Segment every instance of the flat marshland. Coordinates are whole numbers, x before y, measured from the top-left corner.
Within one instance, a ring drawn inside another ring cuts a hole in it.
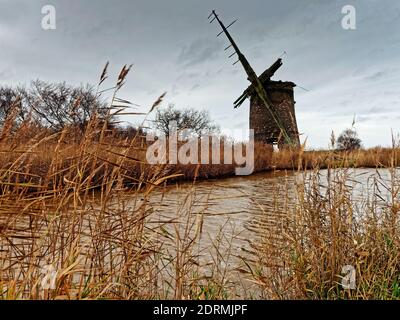
[[[73,127],[66,127],[56,132],[34,127],[29,121],[17,123],[11,117],[2,125],[0,146],[0,298],[5,299],[232,299],[400,299],[400,293],[400,151],[395,142],[392,148],[379,148],[349,152],[288,150],[273,153],[267,146],[256,146],[255,166],[258,173],[249,177],[225,178],[234,174],[234,165],[148,165],[145,160],[146,145],[140,132],[125,139],[94,115],[77,137]],[[45,288],[43,281],[51,270],[50,286]],[[347,270],[351,270],[351,280],[347,282]]]

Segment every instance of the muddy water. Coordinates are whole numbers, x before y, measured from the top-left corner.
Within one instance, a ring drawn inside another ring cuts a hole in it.
[[[273,237],[274,244],[279,250],[279,246],[285,245],[282,234],[284,218],[290,215],[296,203],[296,182],[302,183],[309,177],[309,173],[291,173],[278,171],[273,173],[262,173],[247,177],[238,177],[220,180],[211,180],[166,187],[152,194],[149,201],[153,211],[149,222],[162,224],[169,237],[160,237],[160,241],[164,241],[165,247],[170,249],[171,255],[177,258],[176,251],[185,247],[199,230],[199,239],[195,246],[191,247],[193,254],[199,255],[200,266],[199,273],[216,276],[223,276],[228,273],[231,278],[223,279],[227,286],[237,287],[240,282],[238,297],[252,285],[248,275],[241,272],[248,267],[243,261],[257,264],[260,250],[266,234]],[[373,193],[380,192],[382,199],[389,196],[385,187],[377,188],[374,178],[378,178],[385,183],[389,182],[390,174],[388,170],[352,169],[345,171],[348,187],[356,204],[356,208],[362,213],[365,202]],[[328,176],[327,171],[320,171],[320,179],[321,187],[327,184],[328,179],[336,179]],[[279,263],[279,256],[277,260],[270,263]]]
[[[153,216],[166,220],[175,218],[189,211],[192,215],[202,214],[204,218],[203,231],[213,238],[221,226],[228,221],[230,226],[240,235],[241,241],[247,242],[259,236],[258,230],[252,227],[261,224],[273,225],[269,221],[273,220],[275,215],[286,214],[291,211],[296,202],[296,183],[302,184],[304,180],[309,178],[310,173],[298,173],[278,171],[256,174],[251,176],[230,178],[228,179],[203,181],[192,184],[188,183],[174,186],[169,186],[152,194],[150,202],[154,210]],[[389,196],[384,185],[380,183],[380,188],[375,183],[375,178],[389,186],[390,182],[390,172],[385,169],[349,169],[343,173],[347,177],[346,184],[352,195],[354,201],[362,202],[377,192],[385,199]],[[328,181],[327,170],[319,171],[319,182],[323,188]],[[338,177],[333,177],[333,184]]]
[[[237,251],[243,248],[248,248],[248,244],[258,236],[256,227],[262,222],[269,223],[263,218],[268,217],[271,221],[274,215],[287,212],[290,206],[294,205],[294,190],[296,176],[282,172],[260,174],[248,177],[238,177],[221,180],[211,180],[177,186],[171,186],[153,195],[150,200],[154,210],[154,215],[161,220],[173,219],[180,216],[186,217],[188,211],[192,215],[201,215],[203,219],[202,228],[202,243],[205,248],[210,247],[222,229],[224,238],[232,240],[233,249]]]
[[[265,243],[268,242],[268,248],[278,252],[285,243],[282,232],[297,203],[297,185],[302,186],[311,173],[289,173],[279,172],[257,174],[252,176],[172,185],[158,189],[150,195],[148,201],[140,194],[121,193],[125,201],[110,205],[107,209],[107,217],[101,229],[110,238],[106,238],[104,245],[112,240],[111,229],[120,237],[122,233],[119,228],[121,217],[116,209],[123,204],[121,210],[125,215],[125,204],[133,208],[147,206],[146,213],[148,213],[146,229],[151,237],[163,244],[162,268],[169,260],[163,279],[172,283],[176,277],[175,269],[187,269],[186,277],[191,279],[209,277],[217,280],[229,294],[229,298],[264,298],[263,294],[252,280],[249,270],[249,265],[254,269],[266,263],[277,266],[281,263],[279,253],[271,261],[259,261]],[[378,192],[381,204],[390,203],[390,174],[389,170],[380,170],[358,169],[342,171],[347,176],[346,183],[351,191],[356,209],[362,214],[365,202]],[[9,279],[23,279],[31,264],[31,260],[24,261],[25,251],[29,253],[33,246],[29,226],[30,221],[22,216],[14,237],[12,243],[4,243],[3,252],[10,252],[9,263],[17,263],[8,275]],[[101,209],[93,205],[93,209],[82,213],[84,229],[96,228],[96,223],[103,223],[104,213]],[[85,258],[85,250],[92,252],[91,241],[95,246],[104,244],[97,239],[83,233],[79,235],[82,242],[82,258]],[[111,256],[104,254],[104,264],[113,263],[115,267],[120,261],[117,256],[123,245],[118,242],[118,246]],[[73,241],[67,238],[74,222],[68,219],[61,226],[65,232],[65,236],[60,239],[57,225],[56,241]],[[321,171],[319,182],[322,189],[331,180],[331,185],[335,183],[336,176],[330,177],[326,171]],[[39,243],[41,251],[46,252],[48,247],[53,245],[51,237],[44,236],[43,241],[48,241],[48,245]],[[37,233],[48,234],[47,219],[43,225],[43,230],[37,228]],[[52,263],[53,255],[50,260],[40,258],[38,264]],[[17,245],[20,251],[11,251]],[[79,282],[79,273],[74,281]],[[380,178],[378,183],[374,178]]]

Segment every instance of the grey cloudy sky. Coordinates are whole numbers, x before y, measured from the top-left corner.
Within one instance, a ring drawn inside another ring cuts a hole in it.
[[[332,129],[337,133],[350,126],[355,115],[357,128],[365,146],[390,145],[392,128],[398,134],[400,119],[400,0],[282,0],[278,1],[260,0],[213,0],[148,0],[144,1],[120,0],[113,1],[99,0],[0,0],[0,84],[27,84],[37,78],[50,81],[66,81],[73,84],[96,82],[106,61],[111,63],[110,73],[115,76],[124,63],[134,63],[134,68],[121,95],[141,105],[140,111],[144,111],[162,92],[167,91],[167,96],[164,104],[173,103],[180,107],[206,108],[221,127],[235,129],[248,127],[248,102],[235,111],[231,105],[249,84],[240,65],[233,66],[224,49],[228,43],[224,37],[214,37],[219,31],[217,24],[207,24],[207,15],[215,8],[227,24],[236,17],[240,20],[231,29],[232,34],[257,73],[261,73],[285,51],[284,66],[275,74],[275,79],[292,81],[308,90],[296,88],[295,95],[299,128],[310,147],[327,147]],[[57,30],[46,31],[41,28],[42,5],[55,5],[57,16]],[[357,11],[357,29],[351,31],[341,28],[342,7],[348,4],[354,5]]]

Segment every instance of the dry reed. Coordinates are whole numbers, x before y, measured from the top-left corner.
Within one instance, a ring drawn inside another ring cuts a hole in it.
[[[296,171],[298,178],[296,184],[287,187],[286,199],[289,204],[293,193],[296,197],[295,206],[272,205],[278,212],[259,210],[271,227],[260,226],[261,240],[254,245],[255,258],[245,261],[240,273],[257,284],[261,293],[242,291],[237,288],[241,284],[232,282],[231,270],[225,264],[232,252],[232,239],[228,239],[223,227],[212,241],[211,263],[201,266],[198,248],[203,236],[204,210],[196,211],[195,182],[171,218],[157,217],[150,200],[167,181],[182,178],[193,180],[233,175],[235,166],[198,165],[176,166],[165,165],[151,166],[145,163],[145,147],[141,136],[121,139],[108,129],[107,119],[100,120],[94,112],[82,137],[77,141],[71,138],[73,128],[65,128],[62,132],[52,133],[25,123],[13,126],[12,114],[2,129],[0,147],[0,299],[151,299],[164,298],[187,299],[228,299],[233,297],[286,299],[290,298],[333,299],[347,298],[356,299],[398,299],[400,295],[400,244],[399,240],[400,186],[398,171],[399,149],[395,146],[391,149],[380,148],[350,152],[289,150],[273,153],[269,146],[258,145],[255,160],[256,171],[271,169]],[[388,168],[389,180],[376,176],[372,183],[372,194],[355,205],[348,167]],[[355,266],[357,280],[355,289],[347,290],[340,285],[343,265]],[[43,291],[43,272],[50,266],[56,270],[54,286]],[[131,67],[123,67],[114,90],[112,105]],[[108,75],[105,67],[100,80],[99,87]],[[153,111],[162,100],[163,94],[149,110]],[[384,199],[378,189],[385,189],[388,197]],[[231,244],[227,249],[221,243]]]

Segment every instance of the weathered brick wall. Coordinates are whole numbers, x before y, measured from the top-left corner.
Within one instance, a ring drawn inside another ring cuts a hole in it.
[[[271,81],[266,84],[267,93],[273,104],[273,112],[280,120],[290,138],[296,145],[300,144],[299,140],[297,123],[295,113],[294,89],[295,84],[291,82]],[[284,138],[279,127],[266,107],[260,103],[258,96],[255,95],[250,98],[250,128],[254,130],[255,136],[255,141],[267,143],[277,143],[281,145],[284,144]]]

